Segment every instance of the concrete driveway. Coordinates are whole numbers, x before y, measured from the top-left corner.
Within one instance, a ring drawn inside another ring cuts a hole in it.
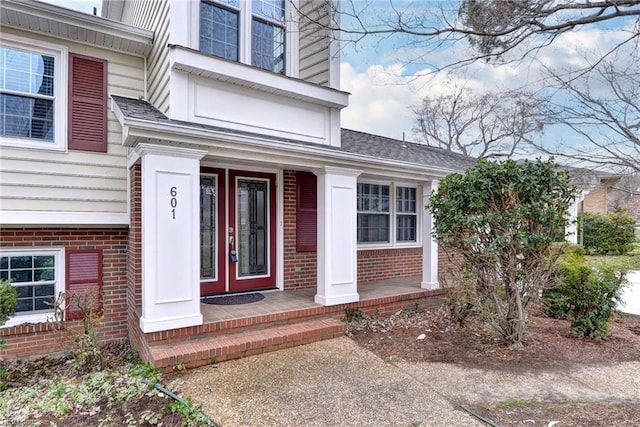
[[[640,362],[630,362],[607,366],[583,366],[569,372],[513,373],[465,368],[449,364],[384,361],[345,337],[224,363],[216,367],[210,366],[184,372],[169,386],[184,396],[191,396],[216,422],[225,427],[238,426],[478,426],[485,425],[458,409],[457,404],[539,399],[554,401],[580,400],[593,401],[640,401]]]

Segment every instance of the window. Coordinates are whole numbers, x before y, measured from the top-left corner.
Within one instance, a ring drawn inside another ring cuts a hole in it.
[[[380,242],[390,242],[390,226],[389,185],[384,185],[374,184],[358,183],[357,186],[357,235],[359,243]]]
[[[397,185],[366,183],[357,183],[357,239],[360,244],[385,244],[389,245],[418,243],[417,189],[413,187]]]
[[[15,315],[7,322],[7,326],[30,322],[45,321],[52,311],[50,304],[64,288],[64,263],[61,249],[48,249],[36,251],[4,250],[0,253],[0,280],[11,280],[11,285],[16,288],[18,295],[18,300],[15,311]]]
[[[66,104],[64,71],[66,66],[65,49],[39,42],[37,46],[24,39],[16,37],[5,37],[0,48],[0,135],[5,145],[34,148],[65,149],[66,123]]]
[[[200,2],[200,33],[199,37],[200,51],[234,61],[249,63],[257,67],[278,73],[285,73],[285,0],[253,0],[249,1],[231,0],[209,0]]]
[[[396,189],[396,242],[416,242],[417,223],[416,200],[416,188],[398,186]]]

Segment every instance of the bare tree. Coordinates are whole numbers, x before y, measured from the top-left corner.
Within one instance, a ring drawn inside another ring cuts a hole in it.
[[[556,116],[557,122],[573,132],[572,152],[565,143],[550,149],[548,143],[537,144],[544,152],[599,166],[638,170],[638,128],[638,65],[640,58],[630,61],[619,61],[629,52],[637,54],[640,49],[640,0],[473,0],[421,2],[341,0],[342,8],[331,11],[321,20],[314,15],[301,12],[303,20],[335,35],[347,43],[357,43],[365,38],[376,37],[381,40],[397,37],[407,55],[403,62],[421,62],[429,74],[461,68],[479,61],[496,63],[519,62],[536,58],[543,48],[552,45],[564,34],[603,26],[616,29],[617,39],[613,44],[586,61],[562,72],[549,69],[550,82],[541,83],[555,88],[555,108],[548,111]],[[456,128],[450,118],[443,128],[431,123],[436,115],[418,118],[417,127],[423,134],[428,143],[464,152],[456,137],[449,136],[447,131]],[[482,156],[484,142],[492,140],[489,132],[486,138],[480,137],[474,142],[463,142]],[[448,100],[431,98],[422,109],[446,111],[441,105]],[[604,95],[594,89],[603,83],[609,93]],[[455,125],[470,135],[464,120]],[[449,53],[456,47],[461,47],[454,56]],[[330,8],[338,2],[323,2]],[[508,153],[504,146],[495,150]],[[458,95],[452,94],[449,101],[453,102]],[[513,140],[513,136],[508,136],[505,140]]]
[[[559,91],[561,98],[550,104],[550,116],[555,118],[557,123],[570,129],[582,143],[576,144],[560,144],[552,148],[539,143],[534,145],[539,150],[552,155],[579,162],[600,166],[620,172],[640,172],[640,54],[636,51],[623,59],[606,59],[595,65],[592,73],[575,75],[559,74],[549,69],[550,81]]]
[[[634,20],[635,24],[626,37],[616,48],[629,43],[637,43],[640,36],[640,0],[603,0],[599,1],[581,0],[471,0],[427,2],[427,4],[389,0],[384,7],[384,13],[375,1],[355,0],[323,1],[322,14],[318,13],[318,9],[297,10],[303,26],[312,25],[318,30],[329,30],[346,42],[356,43],[367,37],[379,37],[384,39],[398,35],[404,36],[406,45],[425,48],[423,59],[431,56],[434,51],[449,49],[455,42],[469,42],[474,49],[465,57],[432,69],[435,71],[465,65],[481,60],[519,60],[543,47],[547,46],[564,33],[599,24],[616,22],[622,19]]]
[[[482,93],[476,93],[465,85],[453,85],[450,93],[442,95],[424,97],[421,104],[412,108],[415,118],[414,134],[428,145],[480,158],[495,157],[511,157],[518,152],[522,153],[525,148],[543,129],[544,123],[540,114],[541,101],[531,94],[521,91],[512,91],[504,92],[490,91]]]

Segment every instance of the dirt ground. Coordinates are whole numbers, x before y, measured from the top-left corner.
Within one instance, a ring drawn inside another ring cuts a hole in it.
[[[609,336],[601,343],[571,337],[568,321],[549,318],[539,313],[533,314],[524,348],[510,351],[497,335],[473,319],[464,328],[450,320],[442,307],[429,310],[416,312],[402,311],[388,319],[366,318],[356,326],[350,326],[349,333],[353,341],[385,360],[403,359],[409,362],[438,362],[489,370],[503,370],[513,372],[536,372],[569,370],[579,364],[608,364],[625,361],[640,361],[640,316],[616,315]],[[515,400],[498,404],[475,404],[468,409],[502,426],[552,425],[551,421],[562,421],[558,426],[640,426],[640,402],[526,402]],[[179,426],[182,421],[181,415],[170,413],[166,407],[172,400],[155,394],[146,394],[139,399],[109,408],[105,405],[95,414],[81,410],[61,420],[48,417],[44,414],[34,414],[34,420],[42,425],[75,426],[94,426],[107,418],[112,425],[125,425],[127,414],[150,410],[159,414],[163,426]],[[74,376],[66,360],[54,361],[46,359],[39,362],[13,365],[9,369],[9,387],[31,384],[46,376]],[[109,367],[121,366],[128,360],[130,352],[127,344],[105,347]],[[170,375],[162,383],[170,383]]]
[[[529,327],[529,333],[522,349],[512,350],[506,346],[498,335],[473,319],[466,325],[462,327],[449,319],[443,309],[416,313],[400,312],[388,319],[366,319],[359,324],[350,328],[351,338],[358,344],[388,361],[398,358],[411,362],[432,362],[447,363],[480,369],[530,373],[569,370],[577,365],[594,364],[610,364],[618,362],[640,360],[640,316],[628,315],[615,315],[608,337],[601,343],[572,337],[568,321],[546,317],[540,312],[534,312]],[[511,426],[554,425],[552,421],[558,421],[558,426],[640,426],[640,402],[525,402],[517,400],[500,404],[474,405],[468,409],[500,426]]]

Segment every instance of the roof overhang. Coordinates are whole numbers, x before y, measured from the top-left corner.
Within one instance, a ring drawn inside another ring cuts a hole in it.
[[[348,106],[349,93],[281,75],[244,64],[209,55],[178,45],[169,45],[169,61],[172,69],[214,80],[230,83],[237,87],[243,87],[268,93],[332,108],[342,109]]]
[[[399,179],[418,181],[439,179],[451,173],[460,171],[439,167],[379,158],[361,154],[345,152],[335,148],[274,139],[258,135],[241,134],[221,129],[211,129],[174,123],[166,123],[129,117],[125,117],[116,102],[112,102],[112,108],[122,127],[122,145],[133,147],[140,143],[149,143],[165,145],[174,145],[207,150],[210,157],[232,163],[237,162],[284,168],[308,170],[331,166],[362,170],[364,175],[377,176],[393,176]]]
[[[107,49],[144,57],[151,51],[153,39],[153,32],[128,25],[98,16],[91,15],[46,3],[33,0],[2,0],[0,8],[0,21],[3,26],[44,34],[75,42],[103,47]]]

